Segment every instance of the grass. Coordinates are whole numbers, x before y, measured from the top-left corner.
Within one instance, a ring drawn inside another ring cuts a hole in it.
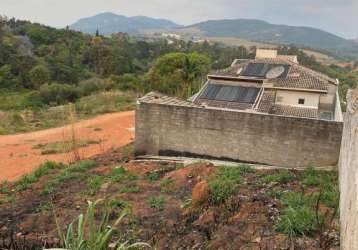
[[[10,183],[6,181],[2,182],[0,184],[0,194],[10,194],[11,192],[10,187]]]
[[[272,191],[272,196],[274,196],[280,200],[283,207],[279,219],[275,224],[275,229],[279,232],[284,233],[290,237],[313,236],[314,234],[324,232],[323,226],[330,224],[330,216],[334,217],[337,214],[322,214],[319,209],[323,205],[327,206],[333,209],[333,211],[337,211],[339,204],[338,177],[336,172],[321,171],[310,168],[300,173],[299,180],[302,187],[302,192],[290,192],[284,193],[278,188]],[[286,182],[287,178],[282,178],[282,182]],[[276,176],[284,176],[286,175],[279,174]]]
[[[218,205],[224,202],[228,198],[233,195],[236,188],[243,181],[243,177],[247,174],[256,172],[252,168],[245,166],[241,166],[237,167],[219,167],[219,170],[217,174],[214,178],[209,179],[208,183],[211,191],[210,199],[209,202],[214,205]]]
[[[164,208],[164,206],[166,202],[166,198],[163,196],[158,196],[156,197],[150,197],[147,201],[147,205],[148,203],[149,207],[157,210],[163,210]]]
[[[272,183],[286,184],[290,182],[295,180],[295,177],[290,170],[279,170],[275,172],[277,173],[267,175],[263,175],[258,181],[259,184],[262,185]]]
[[[97,140],[80,140],[75,143],[72,141],[68,141],[56,142],[45,144],[38,144],[33,147],[33,149],[40,149],[42,155],[55,154],[67,153],[72,151],[77,148],[80,148],[89,146],[95,144],[100,144],[101,142],[100,140],[96,141]]]
[[[316,201],[312,196],[308,197],[302,193],[294,192],[289,192],[282,195],[280,199],[282,204],[283,204],[284,208],[279,219],[275,224],[275,228],[278,232],[283,233],[287,235],[291,238],[302,236],[311,236],[320,229],[318,228],[320,221],[317,221],[315,209]]]
[[[21,191],[25,190],[29,188],[35,183],[43,176],[47,175],[53,170],[58,169],[62,169],[66,166],[65,165],[61,163],[50,162],[46,162],[39,167],[33,172],[24,176],[18,181],[15,183],[16,189],[17,191]]]
[[[9,93],[0,93],[0,109],[6,112],[0,115],[0,135],[11,134],[41,130],[70,124],[69,115],[70,104],[53,107],[48,107],[32,109],[28,107],[25,100],[32,92],[13,92]],[[76,108],[76,117],[80,119],[87,119],[105,113],[132,110],[135,108],[135,95],[129,92],[113,91],[105,92],[93,94],[89,96],[78,99],[74,104]]]
[[[61,173],[50,180],[46,183],[42,191],[42,195],[47,195],[53,192],[62,184],[70,180],[76,179],[80,180],[88,177],[86,171],[95,167],[96,167],[96,163],[93,161],[84,161],[77,163],[67,167]]]
[[[161,192],[167,193],[175,191],[175,183],[172,179],[168,178],[167,178],[163,180],[162,180],[160,184],[161,186]]]
[[[140,192],[140,188],[136,185],[135,184],[131,184],[129,185],[128,185],[124,187],[123,187],[118,191],[121,193],[138,193]]]
[[[96,203],[89,202],[87,210],[85,214],[80,214],[72,223],[68,225],[66,233],[62,231],[63,226],[61,226],[56,217],[56,223],[58,230],[58,232],[64,248],[71,250],[78,249],[85,249],[98,250],[109,249],[110,243],[114,242],[112,249],[124,250],[137,248],[150,247],[148,244],[139,242],[131,244],[127,241],[124,241],[122,237],[116,237],[116,228],[127,214],[121,213],[119,217],[114,224],[110,224],[109,221],[111,210],[101,214],[96,208]],[[99,213],[102,218],[99,223],[96,220]]]
[[[156,181],[158,181],[160,178],[160,174],[157,172],[152,172],[147,175],[147,179],[153,182]]]

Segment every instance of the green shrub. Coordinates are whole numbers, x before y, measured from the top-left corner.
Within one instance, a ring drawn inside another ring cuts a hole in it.
[[[156,181],[160,179],[160,174],[157,172],[152,172],[147,175],[147,179],[151,181]]]
[[[111,89],[111,84],[107,81],[103,79],[94,77],[80,82],[77,87],[78,94],[83,97],[84,96],[88,96],[94,93]]]
[[[68,102],[73,102],[78,98],[78,94],[75,86],[66,84],[51,83],[53,84],[45,84],[41,86],[38,93],[39,98],[43,104],[54,106],[64,104]]]

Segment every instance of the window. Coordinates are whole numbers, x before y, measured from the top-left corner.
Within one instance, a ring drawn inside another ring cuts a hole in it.
[[[305,99],[301,98],[298,100],[298,104],[303,105],[305,104]]]

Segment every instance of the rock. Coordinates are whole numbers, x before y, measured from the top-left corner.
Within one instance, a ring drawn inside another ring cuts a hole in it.
[[[201,205],[207,201],[209,197],[210,193],[210,189],[208,183],[205,181],[203,181],[196,184],[192,191],[192,203],[193,207],[197,207]]]

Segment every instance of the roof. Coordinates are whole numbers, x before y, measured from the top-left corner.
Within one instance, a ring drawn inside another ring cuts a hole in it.
[[[317,118],[319,117],[319,113],[318,109],[313,108],[299,107],[284,105],[275,104],[275,92],[271,90],[265,90],[261,98],[261,100],[257,108],[257,112],[272,114],[286,116],[292,116],[306,118]]]
[[[166,105],[180,106],[195,107],[200,107],[200,106],[194,103],[187,101],[179,99],[175,97],[168,96],[157,92],[150,92],[143,97],[138,99],[138,102],[143,103],[159,104]]]
[[[321,91],[327,91],[327,84],[337,84],[337,81],[323,74],[302,66],[289,60],[284,57],[280,57],[276,58],[260,58],[248,60],[235,60],[231,67],[223,70],[216,71],[209,75],[209,77],[221,77],[223,78],[228,77],[238,79],[249,79],[264,80],[264,82],[269,84],[268,87],[277,88],[282,88],[303,89]],[[273,75],[278,74],[276,77],[267,78],[267,75],[270,71],[274,73]],[[260,68],[260,65],[265,65],[265,68]],[[252,73],[247,75],[248,70]],[[253,67],[253,65],[258,65],[259,67]],[[256,71],[257,77],[254,76]],[[279,70],[279,72],[275,72],[275,70]]]

